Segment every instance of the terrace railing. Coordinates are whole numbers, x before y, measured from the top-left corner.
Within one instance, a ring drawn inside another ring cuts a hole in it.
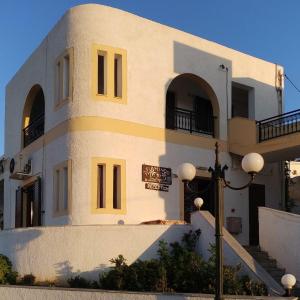
[[[44,121],[45,117],[44,114],[41,114],[41,115],[34,119],[28,126],[23,129],[23,146],[25,147],[27,146],[44,134]]]
[[[190,132],[191,133],[199,133],[214,136],[214,117],[207,116],[203,119],[203,114],[200,114],[194,111],[189,110],[176,107],[176,108],[172,110],[167,113],[167,128],[172,129],[178,129]]]
[[[298,132],[300,132],[300,109],[272,117],[256,122],[258,131],[259,142],[261,142],[272,139],[278,137]]]

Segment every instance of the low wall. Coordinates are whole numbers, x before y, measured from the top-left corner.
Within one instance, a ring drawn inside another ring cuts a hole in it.
[[[7,255],[11,260],[15,269],[22,275],[31,273],[35,275],[38,281],[57,281],[64,282],[66,278],[73,276],[79,273],[85,278],[97,280],[100,272],[111,266],[109,259],[117,257],[120,253],[126,258],[128,263],[130,263],[138,259],[148,259],[156,256],[159,241],[164,240],[168,242],[173,242],[181,239],[184,233],[190,231],[192,226],[186,225],[92,225],[87,226],[70,226],[48,227],[38,227],[0,231],[0,253]]]
[[[297,279],[297,284],[299,287],[300,277],[300,215],[285,212],[263,207],[259,207],[259,230],[260,244],[261,248],[269,253],[269,255],[277,260],[279,266],[286,269],[286,273],[292,273]]]
[[[223,238],[224,244],[223,248],[224,258],[224,263],[228,265],[234,265],[241,264],[242,272],[246,274],[255,280],[259,280],[265,283],[271,295],[280,295],[284,294],[284,289],[266,272],[264,268],[260,265],[255,260],[241,245],[224,227],[223,229]],[[199,240],[198,247],[198,251],[206,260],[209,258],[210,254],[208,250],[211,244],[215,244],[215,220],[213,216],[207,211],[197,211],[192,214],[192,224],[195,230],[196,229],[200,228],[202,232]]]
[[[52,299],[61,300],[136,300],[214,300],[214,295],[196,294],[171,294],[149,293],[121,292],[91,290],[66,289],[58,288],[22,287],[18,286],[0,286],[0,299],[27,300],[54,300]],[[254,300],[295,300],[298,298],[266,297],[228,296],[225,296],[225,299]]]

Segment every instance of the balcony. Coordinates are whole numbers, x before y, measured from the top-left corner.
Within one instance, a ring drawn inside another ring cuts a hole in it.
[[[269,140],[278,137],[288,135],[293,133],[300,132],[300,109],[283,114],[279,115],[256,122],[258,131],[258,141],[261,142]]]
[[[23,147],[25,147],[27,146],[44,134],[44,123],[45,115],[43,114],[41,114],[31,122],[28,126],[23,129]]]
[[[257,152],[263,155],[266,160],[274,161],[294,159],[300,156],[300,110],[295,110],[290,112],[272,117],[259,121],[251,120],[239,117],[233,118],[229,121],[228,127],[229,131],[229,149],[232,154],[244,155],[249,152]]]
[[[204,115],[200,113],[193,111],[177,107],[173,108],[175,109],[171,109],[167,112],[166,127],[169,129],[177,130],[186,131],[192,134],[197,133],[195,134],[200,134],[209,135],[214,137],[214,118],[209,115]]]

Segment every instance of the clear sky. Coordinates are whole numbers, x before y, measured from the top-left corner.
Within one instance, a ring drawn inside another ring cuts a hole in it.
[[[300,0],[294,0],[172,0],[114,0],[92,1],[68,0],[0,0],[0,7],[0,139],[0,156],[3,152],[4,112],[5,86],[19,68],[69,7],[85,3],[99,3],[122,9],[138,15],[179,29],[202,37],[252,55],[284,66],[286,73],[300,89]],[[286,80],[285,97],[285,112],[300,108],[300,95]]]

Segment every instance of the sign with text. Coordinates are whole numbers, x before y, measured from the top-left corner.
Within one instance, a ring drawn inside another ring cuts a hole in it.
[[[146,165],[142,165],[142,181],[151,183],[155,183],[163,185],[171,185],[172,183],[172,173],[171,168],[167,168],[155,166]]]
[[[169,187],[168,185],[164,185],[156,183],[152,183],[146,182],[145,184],[145,188],[147,189],[160,191],[167,192],[169,191]]]

